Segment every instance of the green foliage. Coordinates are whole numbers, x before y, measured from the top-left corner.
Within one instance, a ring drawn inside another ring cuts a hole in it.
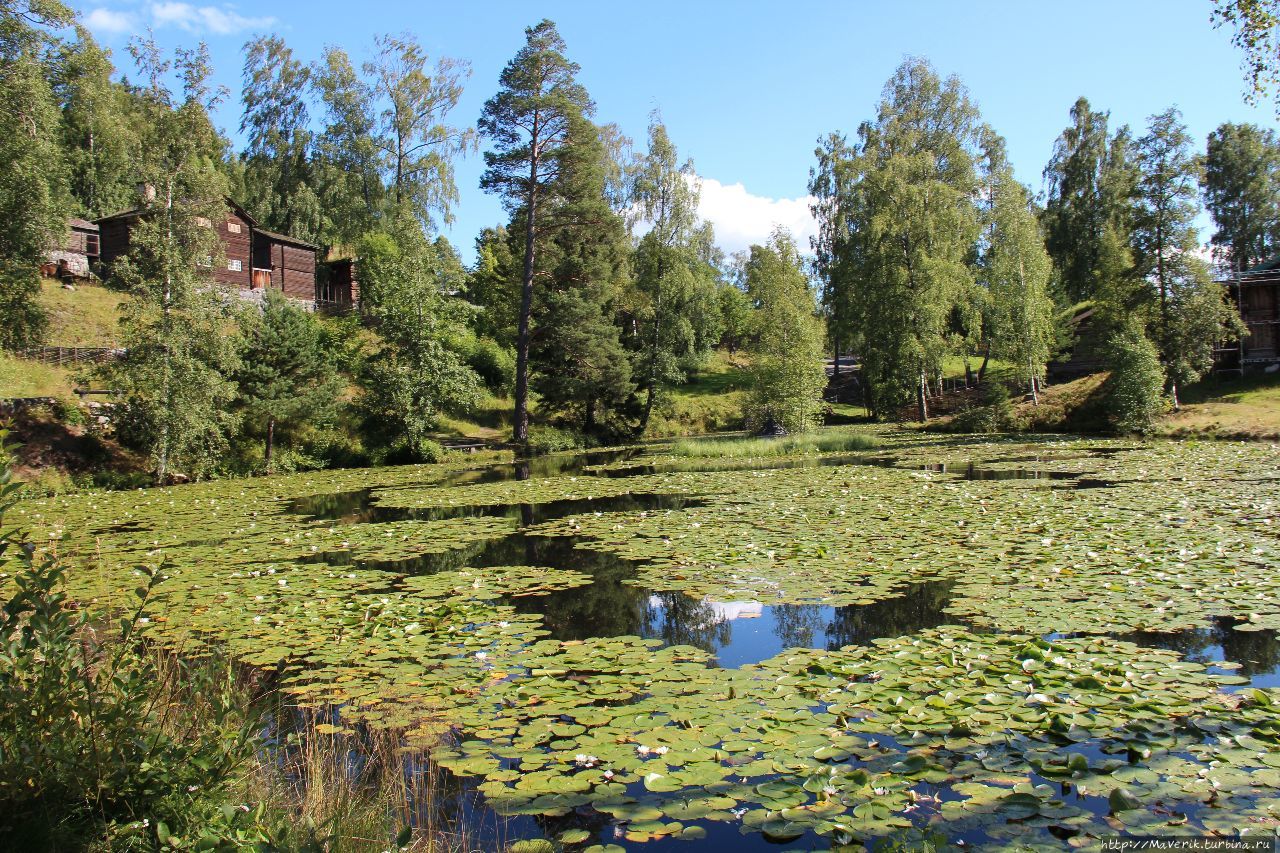
[[[138,585],[115,630],[95,624],[89,611],[73,607],[64,589],[67,566],[56,558],[36,551],[34,544],[12,529],[0,529],[0,560],[11,591],[0,613],[0,815],[0,839],[23,847],[59,849],[81,835],[90,836],[111,825],[122,846],[134,835],[147,847],[168,833],[204,832],[201,804],[223,792],[236,769],[254,753],[253,721],[242,719],[224,670],[204,662],[192,665],[170,661],[171,672],[161,672],[157,659],[140,644],[150,619],[145,616],[164,571],[139,565],[134,571]],[[7,462],[0,476],[0,525],[13,500]],[[198,700],[185,702],[162,692],[178,684]]]
[[[1243,332],[1237,316],[1227,306],[1223,289],[1211,281],[1203,261],[1194,255],[1199,241],[1195,219],[1200,211],[1197,190],[1202,167],[1176,107],[1151,117],[1148,133],[1136,144],[1141,174],[1134,246],[1136,270],[1154,286],[1154,299],[1147,300],[1152,339],[1157,343],[1176,407],[1178,386],[1195,380],[1211,367],[1213,345]]]
[[[1043,378],[1053,335],[1053,305],[1048,293],[1051,264],[1035,218],[1031,211],[1029,193],[1014,179],[1011,167],[1002,162],[992,171],[989,239],[982,265],[989,303],[988,326],[983,332],[990,343],[989,355],[1015,365],[1029,387],[1033,389]]]
[[[980,433],[992,433],[1009,431],[1017,428],[1018,424],[1006,378],[996,373],[988,373],[982,388],[981,405],[958,413],[948,427],[953,431]]]
[[[688,370],[703,360],[722,334],[718,273],[706,259],[713,240],[710,224],[699,225],[696,212],[701,189],[691,160],[680,164],[675,147],[655,111],[650,120],[648,150],[637,165],[633,198],[642,219],[650,225],[634,254],[636,300],[628,312],[634,328],[630,342],[639,392],[644,398],[636,431],[640,435],[646,430],[655,402],[665,389],[686,379]]]
[[[317,191],[319,183],[313,153],[314,139],[309,127],[310,115],[306,99],[311,83],[312,70],[295,58],[291,50],[278,35],[256,37],[244,46],[245,60],[243,71],[241,132],[246,134],[247,147],[243,154],[245,192],[240,199],[265,227],[305,240],[318,240],[323,236],[324,205]]]
[[[145,155],[138,167],[141,174],[158,194],[132,224],[128,255],[112,264],[114,285],[131,294],[121,321],[126,356],[102,366],[99,376],[122,396],[116,428],[123,442],[149,454],[157,482],[165,482],[175,470],[197,478],[211,470],[222,457],[234,425],[228,406],[235,392],[227,377],[237,365],[234,343],[225,333],[231,310],[225,295],[208,286],[211,268],[221,261],[221,247],[214,229],[201,226],[201,222],[224,220],[226,181],[215,165],[223,147],[207,112],[218,100],[207,91],[209,70],[206,51],[179,52],[175,63],[164,58],[152,40],[132,45],[141,76],[149,83],[139,96],[145,122],[142,130]],[[180,96],[169,89],[165,81],[174,68],[185,82]]]
[[[1114,430],[1123,433],[1143,433],[1149,430],[1164,407],[1161,395],[1165,379],[1156,348],[1144,335],[1140,325],[1130,322],[1119,329],[1109,341],[1107,359],[1110,372],[1105,388],[1107,410]]]
[[[590,438],[574,431],[543,424],[538,424],[531,427],[528,445],[529,452],[535,454],[546,454],[579,449],[593,445]]]
[[[1271,258],[1280,246],[1280,144],[1274,131],[1249,124],[1237,124],[1226,122],[1209,134],[1202,181],[1205,205],[1217,226],[1212,238],[1215,254],[1233,270],[1242,271]]]
[[[428,242],[415,223],[401,223],[394,237],[385,233],[370,233],[360,243],[362,295],[365,310],[381,336],[381,346],[366,362],[361,382],[365,391],[361,404],[367,439],[392,459],[428,461],[439,457],[439,446],[430,438],[443,411],[466,409],[478,404],[481,380],[465,362],[463,356],[448,346],[462,325],[461,304],[440,294],[454,266],[441,253],[441,244]]]
[[[881,415],[914,398],[926,380],[936,374],[953,342],[951,323],[957,306],[963,306],[974,290],[970,263],[980,230],[975,201],[978,196],[977,156],[983,134],[978,113],[958,78],[942,79],[924,59],[910,58],[901,65],[885,87],[875,121],[862,124],[854,147],[837,146],[829,155],[839,161],[821,168],[839,178],[822,191],[837,194],[836,201],[819,207],[831,221],[820,226],[832,244],[820,247],[821,274],[843,276],[840,288],[850,304],[840,316],[859,332],[862,374],[871,410]]]
[[[1255,104],[1262,98],[1273,95],[1272,90],[1280,80],[1280,38],[1277,34],[1280,26],[1280,4],[1275,0],[1214,0],[1213,22],[1216,28],[1228,23],[1234,26],[1233,44],[1244,52],[1243,66],[1247,83],[1246,100]]]
[[[481,379],[489,390],[495,394],[505,394],[510,391],[513,382],[515,360],[513,352],[490,338],[482,337],[474,340],[467,352],[467,364]]]
[[[858,433],[829,431],[802,434],[783,437],[737,438],[713,438],[675,441],[668,450],[672,456],[703,458],[744,458],[871,450],[877,448],[878,444],[874,439]]]
[[[66,180],[57,140],[58,114],[41,57],[43,32],[30,27],[31,19],[6,8],[0,14],[0,112],[0,161],[5,164],[0,177],[0,348],[15,350],[40,343],[48,321],[37,299],[40,287],[39,270],[46,248],[65,234]],[[71,15],[59,3],[46,6],[52,22]]]
[[[61,109],[60,139],[67,166],[70,192],[78,215],[91,219],[128,209],[135,201],[134,168],[140,142],[140,106],[126,83],[112,81],[113,67],[109,53],[98,45],[87,28],[77,24],[75,42],[61,42],[57,52],[56,68],[51,81]]]
[[[611,208],[603,192],[610,158],[596,126],[584,119],[573,120],[567,148],[561,155],[555,190],[556,204],[547,211],[556,222],[537,259],[540,286],[534,296],[532,319],[535,333],[530,352],[532,384],[539,395],[539,410],[579,432],[598,437],[620,437],[632,431],[628,409],[633,388],[631,367],[615,318],[627,279],[628,242],[621,218]]]
[[[747,290],[757,305],[749,391],[744,411],[748,430],[757,430],[772,425],[780,426],[788,432],[801,434],[817,424],[826,377],[822,364],[823,346],[822,324],[815,314],[815,303],[796,248],[788,233],[780,230],[775,233],[768,246],[753,246],[746,270]]]

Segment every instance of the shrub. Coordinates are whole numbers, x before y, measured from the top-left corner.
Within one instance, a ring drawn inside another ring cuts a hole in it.
[[[528,449],[531,454],[543,454],[580,449],[592,445],[588,438],[572,430],[563,429],[547,425],[532,425],[529,432]]]
[[[467,356],[467,363],[476,374],[480,376],[485,385],[492,393],[500,395],[505,394],[511,389],[514,377],[515,359],[511,350],[503,347],[490,338],[479,338],[472,345]]]
[[[949,426],[954,430],[963,432],[984,433],[1004,432],[1019,428],[1007,383],[1003,377],[992,376],[984,384],[982,390],[982,405],[961,412],[956,415]]]
[[[100,824],[125,826],[123,833],[185,833],[201,815],[195,804],[223,788],[239,764],[254,755],[253,723],[240,718],[225,680],[219,685],[214,666],[173,663],[167,678],[141,644],[147,621],[143,614],[163,573],[139,566],[140,584],[115,632],[92,623],[86,610],[72,609],[63,588],[64,563],[39,553],[14,530],[0,531],[0,563],[11,576],[8,586],[13,592],[0,611],[0,839],[15,845],[9,849],[62,848],[71,838],[102,833]],[[15,494],[6,468],[0,490],[0,523]],[[163,685],[182,685],[187,701],[168,701],[160,692]]]
[[[1150,430],[1164,406],[1161,396],[1164,383],[1164,375],[1155,346],[1135,325],[1129,324],[1115,332],[1108,343],[1107,356],[1110,372],[1105,389],[1106,408],[1113,430],[1123,433],[1144,433]]]

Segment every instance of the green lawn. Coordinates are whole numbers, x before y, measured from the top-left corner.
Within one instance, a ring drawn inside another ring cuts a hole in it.
[[[0,399],[31,397],[51,397],[72,398],[74,384],[72,370],[16,357],[0,351]]]
[[[1239,378],[1209,378],[1183,389],[1180,395],[1182,411],[1168,413],[1157,427],[1161,434],[1180,436],[1200,435],[1210,437],[1275,440],[1280,437],[1280,373]]]

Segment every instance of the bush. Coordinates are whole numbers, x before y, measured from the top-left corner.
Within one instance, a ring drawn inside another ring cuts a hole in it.
[[[513,385],[515,366],[515,358],[513,352],[488,338],[478,338],[471,346],[467,356],[467,364],[482,380],[487,388],[493,393],[499,395],[507,394]]]
[[[534,425],[530,427],[527,446],[530,453],[537,455],[579,449],[592,446],[592,442],[585,436],[572,430],[562,429],[547,425]]]
[[[1164,375],[1155,346],[1135,325],[1131,324],[1118,330],[1108,342],[1107,357],[1110,373],[1104,390],[1108,417],[1114,430],[1123,433],[1144,433],[1149,431],[1164,407],[1161,395],[1164,384]]]

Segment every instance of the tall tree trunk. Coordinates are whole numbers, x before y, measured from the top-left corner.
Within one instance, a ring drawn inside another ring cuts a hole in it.
[[[536,184],[537,176],[537,157],[531,160],[530,187],[527,209],[524,259],[523,266],[521,304],[518,327],[513,436],[514,443],[527,445],[529,424],[528,405],[528,367],[530,343],[530,324],[532,303],[535,253],[536,225],[535,221],[537,200]]]
[[[1037,379],[1031,357],[1032,356],[1028,355],[1028,375],[1031,395],[1034,405],[1038,406]]]
[[[925,372],[922,368],[919,374],[919,381],[917,391],[918,421],[927,423],[929,416],[927,398],[927,381]]]
[[[272,471],[275,419],[274,417],[269,417],[268,420],[264,454],[264,460],[267,473],[271,473]]]
[[[1180,411],[1180,403],[1178,393],[1178,386],[1175,380],[1170,383],[1170,392],[1173,408],[1175,412]]]
[[[840,343],[838,337],[833,337],[833,372],[832,377],[833,383],[839,379],[840,371]]]
[[[964,355],[965,379],[965,387],[968,388],[972,386],[973,382],[973,373],[968,355]]]
[[[984,347],[983,360],[979,368],[977,379],[977,384],[981,385],[984,380],[986,371],[989,363],[991,348],[989,340]]]

